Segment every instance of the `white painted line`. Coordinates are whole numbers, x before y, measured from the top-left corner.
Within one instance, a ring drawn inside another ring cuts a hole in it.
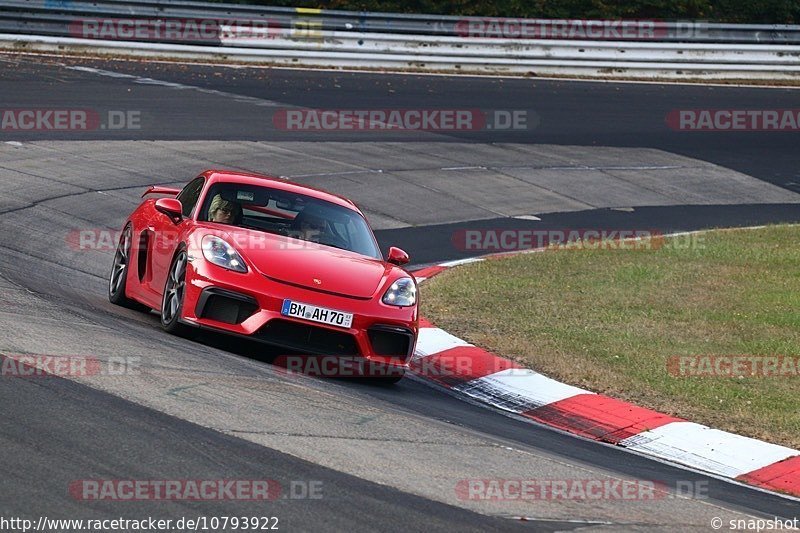
[[[66,68],[76,71],[91,73],[101,75],[108,77],[124,79],[134,79],[137,77],[128,74],[102,70],[91,67],[79,66],[67,66]]]
[[[462,265],[467,264],[483,261],[485,258],[477,257],[472,257],[474,258],[469,258],[440,263],[438,266],[449,268]]]
[[[190,85],[188,85],[132,75],[89,67],[62,65],[67,69],[84,72],[119,79],[128,79],[137,84],[169,87],[178,90],[190,90],[206,94],[228,98],[241,103],[253,104],[258,106],[267,107],[275,107],[283,105],[274,101],[231,93]]]
[[[516,219],[535,221],[541,221],[541,218],[538,217],[534,215],[520,215],[512,217]]]
[[[449,268],[471,263],[483,261],[488,258],[506,256],[510,257],[518,255],[543,252],[549,249],[545,247],[517,250],[505,252],[493,253],[478,257],[464,259],[441,263],[438,266]],[[702,234],[717,231],[730,231],[763,229],[768,226],[762,225],[757,226],[752,226],[725,228],[720,229],[716,228],[669,233],[660,236],[666,238]],[[649,237],[633,237],[625,240],[637,241],[651,238]],[[418,283],[428,278],[425,277],[416,277]],[[616,210],[628,210],[633,208],[616,208]],[[783,225],[796,226],[800,224],[785,224]]]
[[[427,356],[435,354],[448,349],[460,346],[473,346],[463,340],[456,337],[439,328],[420,328],[416,349],[417,354],[423,356]]]
[[[494,170],[518,170],[522,169],[539,170],[573,170],[584,171],[591,170],[595,171],[616,170],[664,170],[694,168],[701,168],[699,167],[688,167],[684,165],[658,165],[610,166],[597,166],[577,165],[569,166],[523,165],[502,165],[504,166],[490,167],[487,168]]]
[[[658,428],[635,435],[621,441],[620,445],[643,453],[727,477],[734,478],[746,473],[751,472],[793,456],[800,454],[797,450],[722,431],[691,422],[673,422]]]

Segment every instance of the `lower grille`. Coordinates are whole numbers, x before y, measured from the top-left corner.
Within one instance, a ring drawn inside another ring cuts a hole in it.
[[[373,350],[377,355],[399,357],[404,358],[409,355],[413,346],[413,334],[408,330],[404,328],[388,326],[374,326],[368,329],[368,333],[369,340]]]
[[[258,310],[258,306],[255,300],[247,296],[215,288],[209,288],[204,290],[199,299],[197,309],[197,317],[214,320],[229,324],[239,324],[251,316]]]
[[[360,354],[356,340],[352,335],[323,328],[279,319],[272,319],[256,333],[256,337],[265,342],[285,347],[297,351],[321,355],[346,355],[355,356]]]

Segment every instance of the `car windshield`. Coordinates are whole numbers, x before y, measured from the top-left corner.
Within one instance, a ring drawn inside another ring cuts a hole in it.
[[[330,246],[378,259],[382,258],[372,232],[363,216],[348,208],[309,196],[267,187],[233,183],[217,183],[211,187],[199,215],[199,220],[237,226]]]

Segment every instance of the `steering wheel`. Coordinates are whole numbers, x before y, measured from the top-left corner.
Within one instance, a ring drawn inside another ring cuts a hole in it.
[[[345,250],[349,249],[347,241],[343,238],[331,232],[326,232],[320,235],[320,244],[332,246],[338,248],[345,249]]]

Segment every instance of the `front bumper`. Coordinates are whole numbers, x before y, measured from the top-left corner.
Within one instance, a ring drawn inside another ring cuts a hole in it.
[[[251,270],[244,274],[229,271],[195,258],[190,263],[187,273],[187,284],[182,318],[185,323],[238,335],[303,354],[326,356],[362,358],[374,363],[403,369],[407,367],[414,350],[418,331],[417,306],[401,308],[384,304],[378,298],[360,299],[325,293],[275,281]],[[354,314],[351,328],[342,328],[289,317],[280,314],[284,298]]]

